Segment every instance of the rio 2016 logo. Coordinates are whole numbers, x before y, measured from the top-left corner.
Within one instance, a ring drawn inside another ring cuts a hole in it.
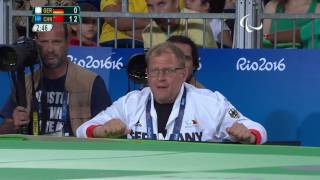
[[[285,71],[286,68],[285,59],[283,58],[278,61],[276,61],[272,62],[263,57],[261,58],[257,61],[248,60],[247,58],[243,57],[242,57],[238,59],[236,65],[236,70],[239,71],[269,71],[267,72],[274,71],[281,71],[279,72]]]
[[[263,25],[261,22],[260,26],[256,27],[253,26],[248,23],[248,19],[249,15],[248,13],[247,15],[241,18],[240,21],[240,25],[242,28],[246,28],[244,29],[249,33],[253,32],[255,30],[257,31],[262,29]]]
[[[86,68],[91,69],[104,69],[121,70],[123,67],[124,69],[124,63],[122,62],[123,57],[121,57],[118,59],[112,59],[112,54],[115,54],[113,53],[104,58],[105,59],[96,59],[94,56],[90,55],[86,56],[85,58],[81,58],[75,57],[72,55],[68,55],[68,57],[71,61],[72,62]]]

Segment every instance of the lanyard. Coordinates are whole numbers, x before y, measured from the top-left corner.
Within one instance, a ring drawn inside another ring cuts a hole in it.
[[[182,123],[186,102],[186,94],[187,90],[184,86],[184,91],[180,102],[180,106],[178,116],[176,117],[174,126],[172,134],[170,136],[170,140],[174,141],[178,141]],[[146,109],[146,115],[147,133],[147,138],[150,139],[156,139],[156,135],[153,132],[153,126],[152,119],[150,111],[151,111],[151,96],[149,93]]]

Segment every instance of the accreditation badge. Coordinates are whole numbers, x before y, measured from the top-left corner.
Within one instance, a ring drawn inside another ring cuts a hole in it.
[[[229,114],[231,118],[237,119],[240,118],[240,114],[239,113],[235,108],[231,108],[230,110],[229,108],[228,114]]]

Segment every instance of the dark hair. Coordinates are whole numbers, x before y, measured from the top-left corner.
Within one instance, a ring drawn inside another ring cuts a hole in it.
[[[97,12],[97,8],[93,5],[90,3],[81,3],[80,6],[80,10],[83,11],[93,12]],[[82,23],[96,23],[97,19],[92,17],[82,17]]]
[[[180,43],[189,45],[191,48],[192,59],[193,61],[194,71],[196,71],[198,69],[199,65],[199,57],[198,50],[196,45],[189,37],[181,35],[175,35],[171,36],[166,40],[173,43]]]
[[[202,4],[209,3],[209,8],[208,13],[222,13],[224,9],[225,5],[225,0],[202,0]]]

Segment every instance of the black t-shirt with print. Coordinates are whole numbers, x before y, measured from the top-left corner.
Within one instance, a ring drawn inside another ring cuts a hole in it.
[[[36,91],[36,98],[38,102],[38,106],[37,107],[41,106],[41,110],[39,112],[40,119],[39,127],[44,128],[40,130],[41,134],[45,134],[49,135],[56,134],[60,136],[69,136],[73,135],[71,129],[68,110],[69,108],[68,98],[69,94],[64,87],[66,75],[62,77],[57,79],[51,79],[43,78],[43,85],[39,87]],[[42,126],[42,123],[46,123],[45,127]],[[37,102],[32,102],[35,103]]]

